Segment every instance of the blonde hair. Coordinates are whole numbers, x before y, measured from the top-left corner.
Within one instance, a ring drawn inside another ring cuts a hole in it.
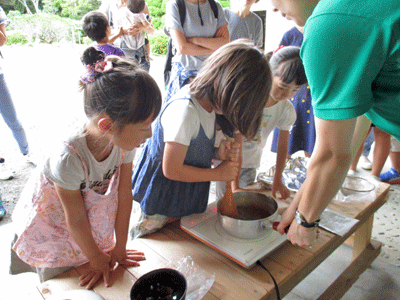
[[[197,98],[202,98],[207,97],[213,107],[222,111],[227,120],[247,138],[250,139],[255,136],[261,123],[263,109],[267,102],[272,82],[272,77],[268,61],[264,54],[249,40],[243,39],[239,39],[220,48],[216,51],[205,61],[196,77],[190,86],[191,93]]]

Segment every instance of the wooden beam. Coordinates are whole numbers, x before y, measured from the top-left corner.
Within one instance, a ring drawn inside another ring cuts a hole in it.
[[[370,265],[379,254],[381,251],[381,243],[372,239],[371,242],[346,269],[324,292],[317,300],[340,300],[352,285],[356,282],[359,277]]]

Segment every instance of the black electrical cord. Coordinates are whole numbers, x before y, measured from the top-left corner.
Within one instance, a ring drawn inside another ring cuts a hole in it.
[[[275,279],[267,268],[262,264],[260,260],[259,260],[255,263],[265,270],[269,274],[272,279],[274,284],[277,297],[278,300],[281,300],[280,294],[279,290],[278,285]]]

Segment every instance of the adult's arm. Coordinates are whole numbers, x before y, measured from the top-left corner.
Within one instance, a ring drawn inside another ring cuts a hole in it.
[[[202,37],[193,37],[188,39],[188,41],[194,44],[214,51],[226,44],[230,42],[230,37],[229,33],[228,26],[229,25],[225,24],[218,28],[214,36],[215,37],[210,38]]]
[[[191,42],[185,37],[183,32],[179,30],[171,28],[169,29],[170,33],[170,34],[178,53],[181,54],[197,56],[208,55],[212,54],[214,51],[210,49],[200,46]]]
[[[298,224],[294,219],[294,213],[296,209],[303,215],[308,222],[316,221],[341,187],[356,153],[366,135],[371,122],[364,115],[360,117],[342,120],[325,120],[316,118],[316,132],[317,134],[315,147],[307,173],[307,177],[300,190],[296,195],[292,203],[282,216],[282,221],[278,229],[282,234],[284,229],[290,224],[290,228],[287,237],[294,245],[305,246],[309,246],[313,244],[316,237],[316,231],[313,229],[308,229]]]

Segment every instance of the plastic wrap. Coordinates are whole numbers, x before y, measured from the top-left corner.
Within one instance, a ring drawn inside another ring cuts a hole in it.
[[[343,202],[361,202],[372,201],[376,198],[375,189],[375,185],[371,182],[364,178],[356,176],[347,176],[342,186],[333,199],[333,200]],[[289,190],[297,192],[306,178],[308,159],[299,157],[294,159],[288,159],[284,170],[282,173],[282,181]],[[258,184],[267,189],[272,189],[272,187],[276,166],[273,166],[266,172],[259,173],[257,177]]]
[[[308,159],[306,158],[299,157],[294,159],[287,159],[285,167],[282,173],[282,182],[289,190],[297,192],[306,178],[307,169],[307,165]],[[276,166],[272,166],[267,172],[263,172],[258,174],[257,179],[258,183],[262,186],[268,189],[272,189],[273,180],[275,175]]]
[[[181,272],[185,276],[187,283],[187,287],[186,300],[198,300],[202,299],[212,286],[215,280],[215,274],[211,275],[196,264],[190,256],[184,256],[179,261],[172,263],[170,267],[175,269]]]

